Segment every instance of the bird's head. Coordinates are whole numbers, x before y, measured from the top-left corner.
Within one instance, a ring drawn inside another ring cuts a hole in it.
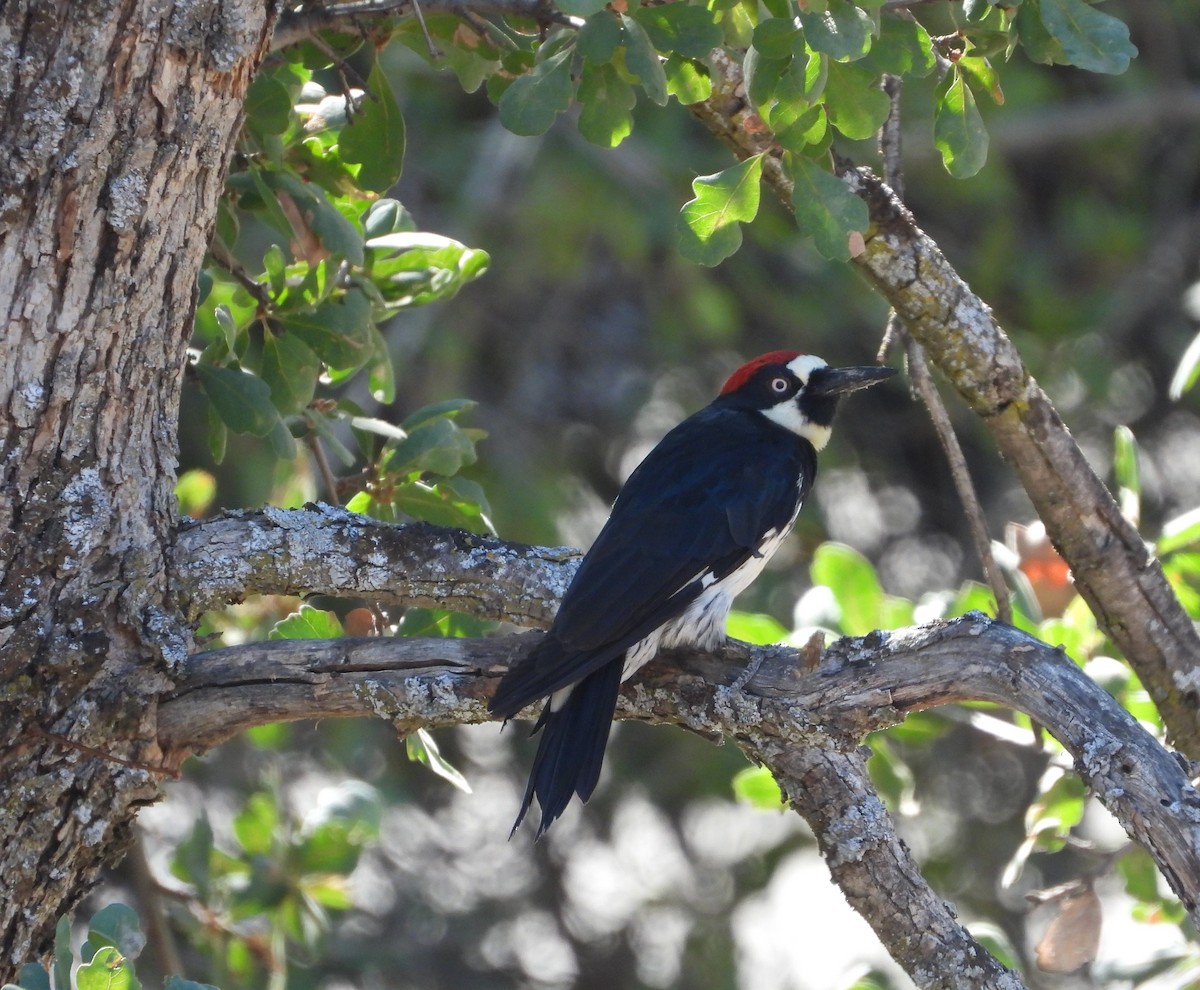
[[[717,401],[725,406],[755,410],[778,425],[808,440],[816,450],[821,450],[828,441],[838,400],[844,394],[871,386],[894,375],[895,369],[883,366],[830,368],[822,358],[793,351],[772,351],[742,365],[725,382]]]

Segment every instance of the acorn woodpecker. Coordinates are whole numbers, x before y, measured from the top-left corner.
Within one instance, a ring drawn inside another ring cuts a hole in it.
[[[736,369],[713,402],[672,429],[631,474],[614,503],[608,520],[584,558],[545,637],[502,678],[489,707],[494,714],[507,720],[538,699],[547,699],[533,732],[543,732],[513,833],[537,797],[541,814],[537,838],[565,811],[573,793],[586,802],[597,784],[621,682],[647,663],[660,648],[691,645],[710,650],[725,641],[725,621],[734,598],[752,582],[787,535],[814,480],[817,451],[826,446],[839,397],[891,377],[895,369],[877,366],[831,369],[817,356],[774,350]]]

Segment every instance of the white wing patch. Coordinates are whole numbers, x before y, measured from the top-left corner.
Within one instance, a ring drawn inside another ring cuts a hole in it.
[[[705,649],[714,649],[726,641],[726,620],[735,598],[751,584],[780,546],[790,531],[800,508],[800,501],[788,523],[780,529],[768,531],[758,548],[759,555],[750,557],[741,567],[719,580],[711,570],[697,575],[703,590],[681,615],[660,627],[627,651],[621,680],[626,680],[653,658],[659,649],[690,645]]]

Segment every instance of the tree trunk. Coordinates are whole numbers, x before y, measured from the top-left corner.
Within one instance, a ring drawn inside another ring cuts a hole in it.
[[[18,964],[46,948],[58,915],[72,906],[122,848],[133,813],[159,794],[156,705],[174,666],[189,652],[190,630],[168,596],[166,555],[176,516],[173,492],[179,398],[199,271],[239,123],[245,90],[268,43],[276,10],[270,0],[213,0],[173,5],[146,0],[0,0],[0,94],[5,140],[0,147],[0,420],[0,680],[4,696],[0,738],[0,981],[12,977]]]

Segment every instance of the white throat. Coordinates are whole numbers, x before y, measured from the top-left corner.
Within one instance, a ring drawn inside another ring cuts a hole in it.
[[[811,423],[802,413],[795,398],[762,411],[764,416],[793,433],[806,439],[812,444],[815,450],[820,451],[827,445],[831,435],[831,426]],[[828,366],[825,361],[813,355],[800,355],[788,363],[787,367],[802,383],[801,395],[813,371]]]

